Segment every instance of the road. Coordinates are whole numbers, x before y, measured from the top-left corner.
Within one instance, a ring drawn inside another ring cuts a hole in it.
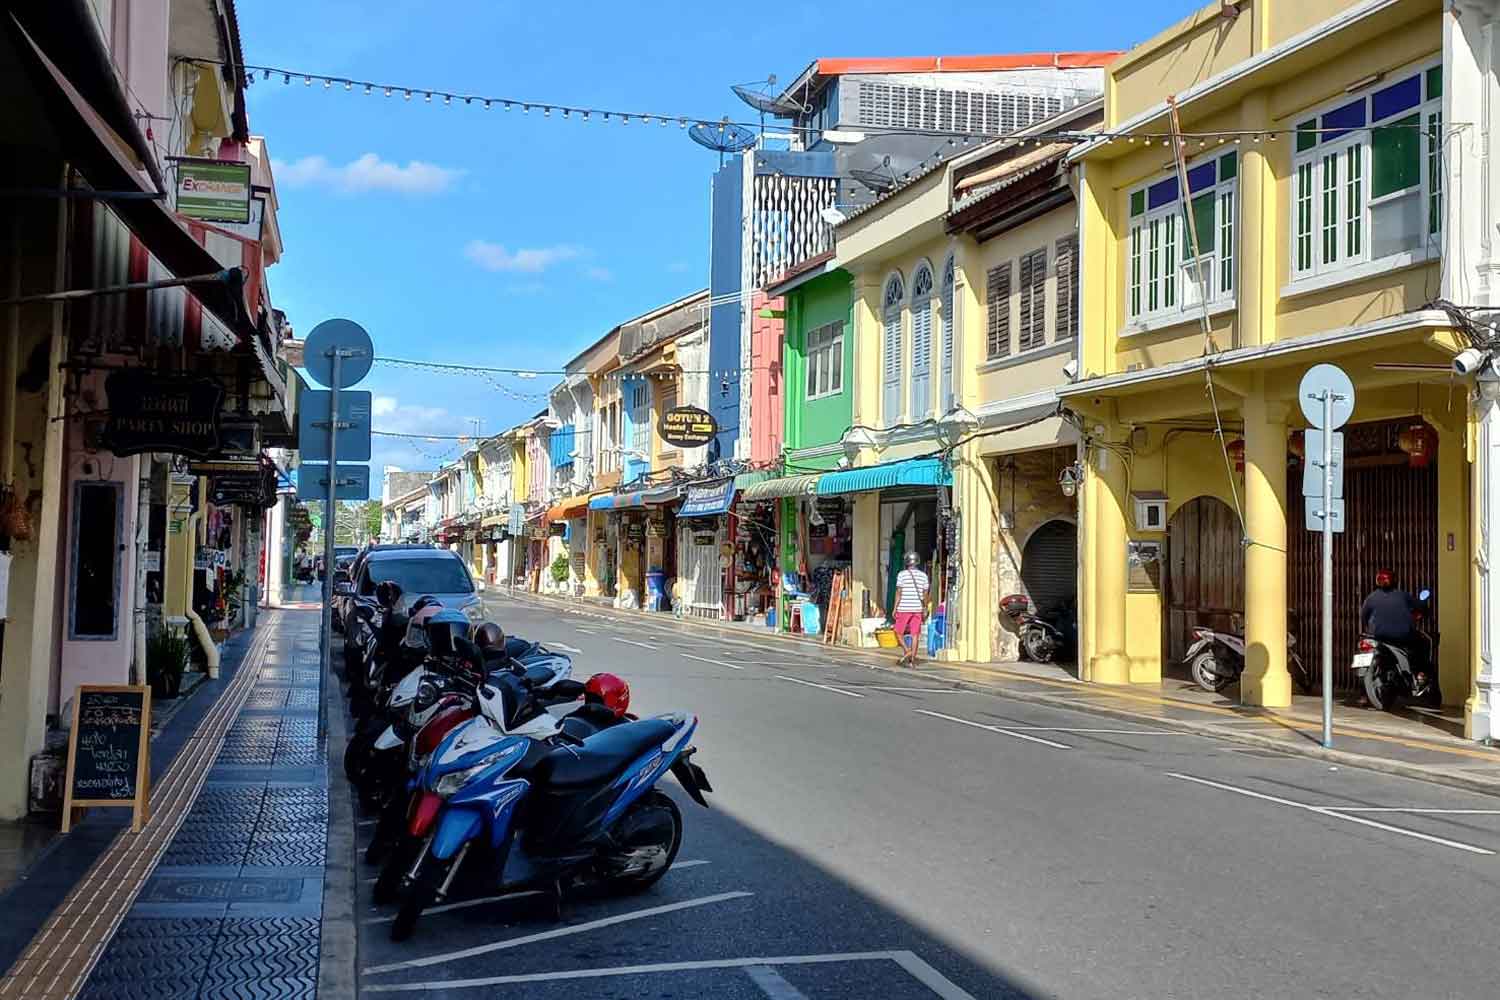
[[[685,709],[699,714],[698,758],[716,786],[709,811],[693,805],[670,779],[663,785],[682,806],[687,833],[678,866],[643,897],[570,902],[559,925],[523,898],[465,904],[425,917],[413,940],[397,945],[386,938],[392,910],[370,906],[361,882],[359,959],[363,992],[432,997],[621,998],[1031,998],[1474,997],[1494,995],[1494,911],[1500,880],[1500,799],[1217,742],[1202,737],[951,689],[914,674],[869,670],[772,637],[732,637],[585,608],[570,610],[501,596],[490,598],[491,615],[513,633],[573,649],[577,676],[606,668],[628,678],[638,714]]]

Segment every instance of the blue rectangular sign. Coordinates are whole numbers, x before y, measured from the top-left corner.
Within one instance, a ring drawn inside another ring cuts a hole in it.
[[[337,428],[337,457],[340,461],[359,462],[369,461],[371,456],[372,393],[368,391],[340,390],[338,422],[349,425]],[[298,422],[299,450],[303,461],[324,462],[328,460],[328,430],[330,390],[307,390],[298,399]]]
[[[338,481],[335,499],[361,501],[370,499],[370,466],[364,465],[338,463],[336,467]],[[326,500],[328,484],[328,465],[324,463],[303,463],[297,470],[297,494],[300,500]]]

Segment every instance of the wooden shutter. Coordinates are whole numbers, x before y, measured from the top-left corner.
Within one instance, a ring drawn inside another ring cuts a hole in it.
[[[1022,256],[1019,280],[1021,292],[1019,350],[1024,351],[1040,346],[1045,342],[1045,305],[1046,249]]]
[[[913,341],[911,400],[910,414],[915,421],[928,417],[931,404],[930,398],[932,327],[932,315],[931,300],[923,298],[913,305]]]
[[[1056,339],[1060,341],[1077,336],[1079,320],[1079,282],[1076,258],[1078,244],[1076,234],[1059,239],[1056,246]]]
[[[1010,326],[1011,265],[1008,261],[988,270],[986,285],[987,325],[987,356],[991,359],[1006,357],[1010,352],[1011,331]]]
[[[891,311],[886,315],[884,328],[883,415],[887,425],[894,424],[900,421],[901,350],[901,314],[899,308]]]

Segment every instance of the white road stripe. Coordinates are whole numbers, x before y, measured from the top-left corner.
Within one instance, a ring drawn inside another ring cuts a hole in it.
[[[806,686],[817,688],[850,697],[855,698],[862,698],[865,696],[852,691],[836,687],[820,684],[782,675],[775,675],[776,678]]]
[[[913,693],[938,693],[969,694],[973,693],[952,688],[932,688],[912,687],[897,685],[876,685],[860,684],[855,686],[860,690],[866,690]]]
[[[363,985],[361,992],[416,992],[529,983],[590,979],[672,972],[716,970],[726,969],[880,961],[892,961],[934,993],[941,1000],[977,1000],[974,996],[953,983],[911,951],[890,951],[714,960],[686,961],[523,974],[474,979]]]
[[[918,709],[913,712],[991,732],[1010,736],[1019,739],[1042,744],[1059,749],[1072,749],[1070,745],[1064,744],[1013,730],[975,722],[944,714],[925,710]]]
[[[1167,776],[1270,802],[1369,827],[1480,855],[1494,855],[1495,851],[1474,845],[1442,838],[1344,813],[1330,808],[1307,804],[1203,778],[1176,772],[1167,772]]]
[[[614,925],[720,902],[750,897],[753,893],[742,891],[732,891],[623,913],[578,924],[463,949],[400,962],[366,968],[364,974],[373,975],[406,969],[430,966],[513,948],[542,941],[555,939]]]
[[[807,1000],[806,996],[794,987],[776,971],[767,965],[746,966],[744,971],[766,996],[774,1000]]]
[[[1433,815],[1500,815],[1500,809],[1465,809],[1402,807],[1359,807],[1335,805],[1320,807],[1330,812],[1379,813],[1393,813]]]
[[[650,644],[623,638],[615,635],[612,640],[644,648],[654,650],[659,647]]]
[[[678,652],[677,655],[683,658],[699,661],[722,666],[737,670],[744,669],[740,666],[735,664],[720,660],[697,656],[689,653]]]
[[[581,654],[583,651],[579,648],[555,641],[547,641],[542,644],[550,649],[558,650],[566,653],[575,654]]]
[[[484,897],[431,907],[423,911],[424,917],[433,914],[474,907],[504,900],[534,896],[542,894],[540,890],[525,891]],[[362,922],[367,925],[375,925],[393,922],[396,918],[395,913],[366,919]]]
[[[1009,729],[1018,732],[1047,732],[1085,734],[1148,735],[1196,736],[1197,734],[1181,730],[1171,730],[1088,728],[1031,726],[1013,726]]]

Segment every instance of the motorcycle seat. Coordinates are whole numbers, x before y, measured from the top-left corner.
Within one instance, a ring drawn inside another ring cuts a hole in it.
[[[636,759],[671,738],[677,727],[664,720],[643,720],[609,728],[585,739],[581,746],[563,746],[553,750],[540,760],[531,774],[536,785],[558,790],[605,784],[622,773]]]

